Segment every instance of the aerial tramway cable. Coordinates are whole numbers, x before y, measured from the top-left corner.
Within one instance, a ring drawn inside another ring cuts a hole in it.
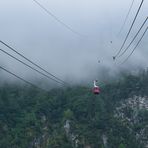
[[[133,6],[135,0],[132,0],[132,2],[129,9],[124,21],[122,26],[121,27],[120,31],[119,31],[118,35],[120,35],[125,26],[126,23],[128,18]]]
[[[1,43],[7,47],[11,50],[16,53],[20,56],[22,57],[29,62],[40,69],[41,70],[45,72],[47,74],[53,77],[59,81],[65,84],[66,85],[68,85],[68,83],[62,80],[49,72],[34,62],[32,61],[31,60],[20,53],[15,49],[10,46],[1,40],[0,39],[0,43]]]
[[[121,47],[115,56],[113,56],[113,60],[115,60],[118,55],[119,55],[123,48],[128,38],[131,31],[136,20],[141,8],[143,4],[144,0],[142,0],[138,9],[135,16],[133,21],[128,32],[122,45],[121,46]]]
[[[144,21],[140,28],[136,34],[133,39],[127,47],[119,56],[120,57],[128,50],[138,35],[144,26],[148,19],[148,16]]]
[[[6,69],[1,66],[0,65],[0,69],[1,69],[10,74],[24,82],[36,88],[41,89],[45,91],[47,90],[45,90],[41,88],[40,88],[34,84],[26,80],[15,74]]]
[[[42,72],[41,72],[33,67],[29,65],[17,58],[7,52],[2,49],[0,49],[0,51],[6,54],[19,62],[28,67],[42,75],[60,84],[62,85],[64,84],[50,77]]]
[[[148,29],[148,27],[147,27],[142,35],[140,39],[130,54],[121,64],[124,64],[132,55],[142,40]]]
[[[49,15],[52,17],[59,23],[67,29],[71,31],[71,32],[80,36],[83,36],[81,34],[73,29],[68,25],[62,21],[60,20],[62,19],[60,19],[50,11],[46,8],[40,3],[36,0],[33,0],[37,5]]]

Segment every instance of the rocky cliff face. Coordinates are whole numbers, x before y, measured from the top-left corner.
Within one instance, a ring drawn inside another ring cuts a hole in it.
[[[124,127],[128,128],[129,132],[132,133],[141,144],[144,145],[144,148],[148,148],[148,123],[147,125],[148,113],[148,97],[146,96],[143,97],[139,96],[133,96],[133,97],[120,101],[117,106],[114,110],[114,118],[118,120],[122,123]],[[92,144],[87,144],[90,142],[85,139],[85,136],[81,135],[78,135],[76,129],[73,127],[75,127],[74,122],[70,120],[66,120],[63,124],[63,126],[59,127],[62,131],[70,145],[71,148],[92,148],[96,147]],[[49,142],[54,143],[54,137],[52,136],[57,136],[58,138],[58,134],[62,134],[57,132],[56,135],[54,134],[50,131],[48,121],[46,116],[42,116],[41,119],[42,125],[42,134],[34,139],[31,144],[29,148],[40,148],[45,147],[45,148],[49,146]],[[102,133],[99,140],[102,141],[102,144],[104,148],[109,148],[110,146],[110,137],[107,131],[102,131]],[[60,148],[60,144],[57,143],[53,145]],[[115,130],[113,129],[108,129],[111,130]]]
[[[143,145],[144,143],[145,148],[148,148],[148,125],[146,121],[147,121],[148,117],[148,98],[147,96],[142,97],[140,96],[134,96],[131,98],[129,98],[124,101],[122,101],[120,102],[118,108],[117,106],[114,112],[115,119],[116,118],[122,121],[123,124],[127,126],[130,130],[130,131],[135,133],[136,139],[140,141]]]

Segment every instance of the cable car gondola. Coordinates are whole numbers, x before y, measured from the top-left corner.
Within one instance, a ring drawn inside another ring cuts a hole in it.
[[[99,86],[96,85],[97,81],[96,79],[94,82],[93,94],[94,93],[96,95],[100,94],[100,90]]]

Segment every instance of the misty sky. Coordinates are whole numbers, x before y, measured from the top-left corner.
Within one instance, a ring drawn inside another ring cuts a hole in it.
[[[147,59],[148,53],[147,46],[148,48],[148,32],[145,36],[141,43],[127,63],[123,65],[117,64],[129,54],[129,52],[115,64],[112,60],[112,56],[117,52],[123,41],[135,14],[141,1],[139,0],[135,0],[134,6],[124,29],[118,37],[117,35],[122,25],[132,0],[37,0],[45,7],[66,24],[81,35],[75,34],[63,26],[45,12],[32,0],[0,0],[0,40],[4,41],[32,60],[60,78],[69,79],[83,80],[89,77],[94,77],[98,75],[98,71],[105,68],[110,70],[118,70],[124,68],[138,67],[141,66],[146,68],[148,63]],[[0,65],[5,67],[23,77],[26,76],[39,76],[36,73],[5,55],[0,51]],[[128,42],[130,41],[137,31],[148,14],[148,1],[145,0],[130,36]],[[19,57],[6,48],[0,43],[0,47],[18,57]],[[101,63],[97,63],[99,59]],[[111,45],[110,41],[114,42]],[[132,47],[137,43],[135,42]]]

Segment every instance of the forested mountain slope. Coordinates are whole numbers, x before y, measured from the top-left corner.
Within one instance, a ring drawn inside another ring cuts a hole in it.
[[[57,89],[53,89],[48,92],[44,92],[41,90],[27,86],[22,86],[11,84],[5,84],[0,87],[0,148],[76,148],[74,147],[83,148],[144,148],[148,147],[148,75],[147,71],[143,71],[136,75],[129,74],[121,77],[120,80],[106,84],[101,88],[101,94],[96,96],[92,94],[91,88],[87,87],[75,86],[69,88]]]

